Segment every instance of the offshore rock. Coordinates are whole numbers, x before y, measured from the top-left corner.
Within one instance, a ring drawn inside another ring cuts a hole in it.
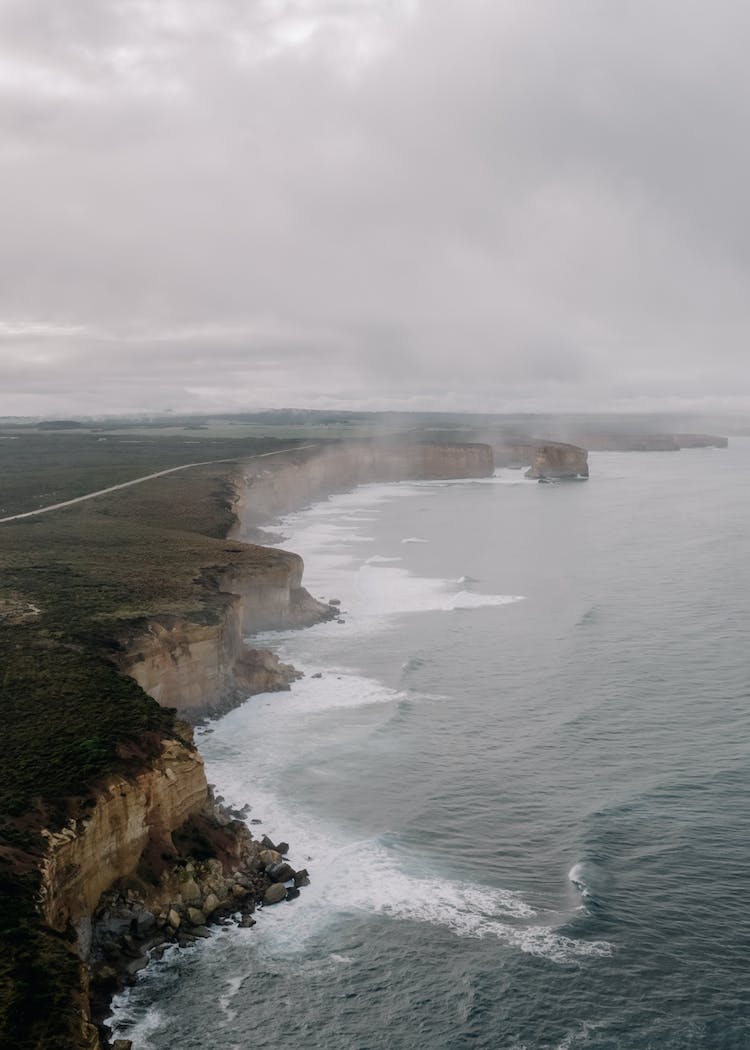
[[[562,479],[589,478],[589,474],[587,450],[578,446],[561,443],[548,442],[540,446],[535,450],[533,462],[525,476],[529,478],[545,479],[549,478]]]

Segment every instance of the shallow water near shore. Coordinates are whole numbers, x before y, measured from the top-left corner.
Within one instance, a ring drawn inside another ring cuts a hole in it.
[[[737,440],[726,450],[591,455],[592,480],[586,484],[537,485],[511,470],[480,481],[363,486],[282,521],[283,546],[304,555],[306,587],[319,598],[341,598],[345,621],[263,638],[307,675],[287,693],[254,697],[198,737],[209,779],[232,805],[251,804],[257,832],[290,841],[292,864],[310,869],[312,883],[295,902],[262,910],[254,930],[229,929],[149,967],[116,1005],[116,1034],[133,1039],[135,1050],[274,1047],[379,1050],[434,1048],[649,1050],[736,1050],[750,1046],[750,997],[746,985],[750,947],[750,684],[747,627],[750,440]]]

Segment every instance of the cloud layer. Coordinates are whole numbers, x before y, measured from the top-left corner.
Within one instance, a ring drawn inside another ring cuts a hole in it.
[[[389,0],[55,0],[5,0],[0,18],[0,414],[96,412],[163,408],[228,409],[290,405],[471,408],[734,407],[750,405],[747,353],[750,216],[744,199],[750,178],[750,76],[745,55],[750,9],[734,1],[660,0],[624,4],[616,0]]]

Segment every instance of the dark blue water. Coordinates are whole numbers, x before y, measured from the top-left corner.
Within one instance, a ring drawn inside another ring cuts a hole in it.
[[[253,698],[200,740],[210,778],[232,802],[250,802],[263,831],[292,841],[292,862],[310,869],[313,882],[297,902],[264,910],[254,931],[231,930],[150,968],[118,1009],[119,1034],[133,1038],[136,1050],[182,1047],[407,1050],[414,1048],[585,1048],[627,1050],[750,1047],[750,681],[748,649],[750,442],[737,441],[727,450],[591,455],[592,480],[585,484],[536,485],[506,471],[493,481],[366,487],[286,520],[287,547],[304,553],[308,585],[318,596],[342,598],[346,621],[271,639],[309,676],[288,694]]]

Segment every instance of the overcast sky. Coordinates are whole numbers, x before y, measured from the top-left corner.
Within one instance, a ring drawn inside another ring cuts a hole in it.
[[[283,406],[516,410],[750,407],[750,4],[736,0],[205,0],[0,0],[0,414],[65,414],[166,409],[229,410]]]

